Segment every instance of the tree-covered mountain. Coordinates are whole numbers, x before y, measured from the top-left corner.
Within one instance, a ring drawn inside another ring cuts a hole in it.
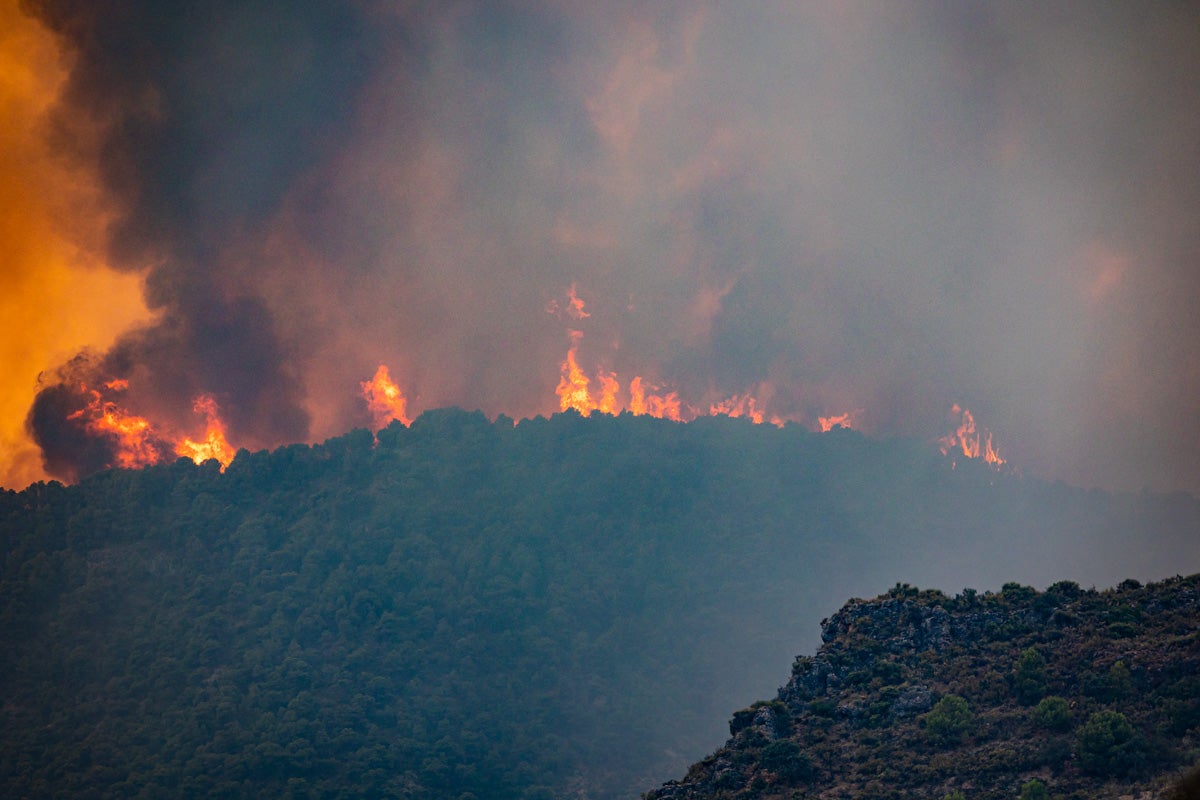
[[[38,484],[0,497],[0,797],[294,796],[443,798],[630,797],[677,774],[724,739],[727,712],[773,691],[796,652],[816,645],[816,620],[834,611],[845,597],[897,582],[991,588],[1012,580],[1044,586],[1058,579],[1110,584],[1127,575],[1151,578],[1200,569],[1200,502],[1188,495],[1115,495],[1042,483],[960,459],[956,467],[922,442],[873,440],[847,429],[820,434],[720,417],[679,424],[646,417],[565,414],[519,422],[448,409],[378,432],[357,431],[319,445],[240,454],[223,474],[215,462],[104,472],[73,486]]]
[[[1056,582],[1043,593],[1012,582],[997,593],[964,592],[956,597],[903,585],[872,601],[852,600],[823,624],[823,644],[816,655],[796,659],[790,679],[771,702],[759,702],[733,715],[728,744],[690,769],[686,777],[645,795],[650,800],[817,798],[947,798],[951,800],[1099,800],[1121,798],[1195,797],[1200,770],[1185,777],[1187,767],[1200,764],[1200,575],[1143,586],[1132,579],[1109,591],[1084,590],[1071,581]]]

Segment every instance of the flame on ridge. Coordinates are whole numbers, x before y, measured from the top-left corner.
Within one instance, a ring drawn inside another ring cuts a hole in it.
[[[147,418],[125,411],[115,399],[108,399],[99,391],[80,384],[80,392],[90,398],[85,406],[68,415],[67,419],[77,422],[87,431],[108,443],[112,451],[112,461],[109,466],[125,468],[138,468],[163,463],[172,454],[189,458],[198,464],[214,458],[220,462],[222,470],[234,459],[235,451],[227,439],[216,401],[210,395],[200,395],[194,401],[193,412],[205,418],[206,426],[204,436],[198,440],[185,436],[171,437],[158,432]],[[102,384],[111,393],[122,393],[128,389],[128,380],[115,379]],[[171,438],[178,440],[172,445]]]
[[[407,399],[398,386],[391,378],[387,366],[380,364],[371,380],[360,382],[362,394],[374,419],[376,430],[386,427],[392,420],[396,420],[406,427],[411,425],[411,420],[407,415]]]
[[[853,428],[851,422],[853,417],[857,412],[846,412],[840,415],[824,416],[818,417],[818,425],[821,432],[826,433],[832,430],[836,427],[847,428]]]
[[[625,404],[618,397],[622,389],[615,373],[601,369],[596,372],[596,380],[600,388],[594,393],[590,390],[591,382],[578,363],[578,348],[582,335],[582,331],[572,330],[570,334],[571,342],[566,357],[560,366],[560,378],[556,391],[562,412],[572,408],[585,417],[596,411],[608,414],[617,414],[626,409],[635,415],[647,415],[682,422],[683,414],[678,394],[672,392],[661,395],[647,391],[647,384],[641,376],[634,376],[629,385],[629,399]]]
[[[979,430],[971,412],[956,403],[952,406],[951,414],[960,419],[954,432],[940,439],[939,444],[942,454],[947,455],[961,451],[962,455],[968,458],[981,458],[988,464],[998,467],[1007,462],[999,455],[994,447],[992,433],[985,429]]]
[[[203,415],[206,421],[206,429],[204,438],[198,442],[188,437],[176,445],[175,451],[176,455],[187,457],[199,464],[211,459],[219,460],[222,470],[231,463],[236,452],[227,441],[224,424],[220,418],[216,401],[210,395],[201,395],[194,401],[193,408],[194,413]]]

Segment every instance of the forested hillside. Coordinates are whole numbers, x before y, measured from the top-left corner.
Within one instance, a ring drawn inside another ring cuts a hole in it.
[[[852,600],[823,625],[823,645],[814,656],[797,658],[789,681],[771,702],[759,702],[733,715],[728,744],[693,767],[684,779],[647,794],[647,800],[842,798],[882,800],[916,797],[954,800],[1087,800],[1193,797],[1200,782],[1200,579],[1199,575],[1145,586],[1131,579],[1108,591],[1084,590],[1073,581],[1058,582],[1042,592],[1012,582],[997,593],[964,592],[956,597],[903,585],[872,601]]]
[[[1012,580],[1044,586],[1061,579],[1110,585],[1126,575],[1147,579],[1200,569],[1200,503],[1187,495],[1114,495],[1049,485],[960,460],[956,468],[924,442],[871,440],[847,429],[820,434],[720,417],[679,424],[646,417],[563,414],[520,422],[445,409],[378,432],[356,431],[321,445],[240,454],[223,474],[214,462],[101,473],[73,487],[45,483],[0,495],[0,797],[135,797],[139,796],[495,798],[630,797],[682,771],[725,739],[727,712],[773,692],[796,652],[816,647],[817,625],[846,598],[901,581],[988,589]]]

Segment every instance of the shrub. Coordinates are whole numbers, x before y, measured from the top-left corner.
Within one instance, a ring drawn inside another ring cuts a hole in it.
[[[973,715],[967,703],[962,697],[952,694],[942,697],[924,717],[926,737],[935,744],[943,745],[960,743],[973,726]]]
[[[1109,710],[1093,713],[1077,733],[1077,753],[1081,765],[1086,772],[1102,775],[1125,775],[1137,769],[1144,761],[1144,744],[1124,714]]]
[[[1013,691],[1018,700],[1024,704],[1030,704],[1038,700],[1045,694],[1047,677],[1046,672],[1046,659],[1035,649],[1031,647],[1026,649],[1021,653],[1013,670],[1011,678]]]
[[[1049,800],[1050,795],[1045,785],[1039,779],[1032,779],[1023,785],[1018,800]]]
[[[1050,730],[1065,730],[1070,726],[1071,716],[1068,703],[1064,698],[1057,696],[1050,696],[1042,699],[1034,708],[1031,715],[1034,723],[1039,727]]]
[[[760,763],[763,768],[772,772],[785,781],[807,780],[812,778],[816,772],[811,759],[794,741],[782,739],[771,743],[763,748],[760,758]]]

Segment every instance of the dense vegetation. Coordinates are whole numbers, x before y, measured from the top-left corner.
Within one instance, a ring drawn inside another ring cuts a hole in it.
[[[52,482],[0,495],[0,796],[149,797],[165,796],[491,798],[630,797],[668,777],[722,741],[725,713],[771,691],[797,650],[816,645],[814,624],[849,595],[898,580],[995,586],[1011,578],[1044,584],[1058,577],[1110,582],[1112,574],[1165,575],[1199,563],[1200,504],[1190,496],[1110,495],[1039,483],[970,463],[950,464],[922,443],[871,440],[845,429],[823,434],[714,417],[683,425],[643,417],[564,414],[520,423],[447,409],[379,432],[356,431],[321,445],[240,454],[223,474],[214,462],[105,472],[69,488]],[[1137,627],[1135,616],[1110,623]]]
[[[1012,582],[998,593],[947,595],[900,585],[872,602],[853,600],[824,624],[824,644],[815,656],[797,658],[790,679],[772,702],[760,702],[734,715],[727,745],[692,768],[685,779],[646,795],[654,800],[712,798],[942,798],[946,800],[1094,800],[1124,797],[1164,797],[1170,785],[1195,792],[1200,770],[1183,777],[1186,766],[1200,762],[1200,579],[1199,575],[1143,586],[1132,579],[1109,591],[1082,590],[1074,581],[1057,582],[1042,593]]]

